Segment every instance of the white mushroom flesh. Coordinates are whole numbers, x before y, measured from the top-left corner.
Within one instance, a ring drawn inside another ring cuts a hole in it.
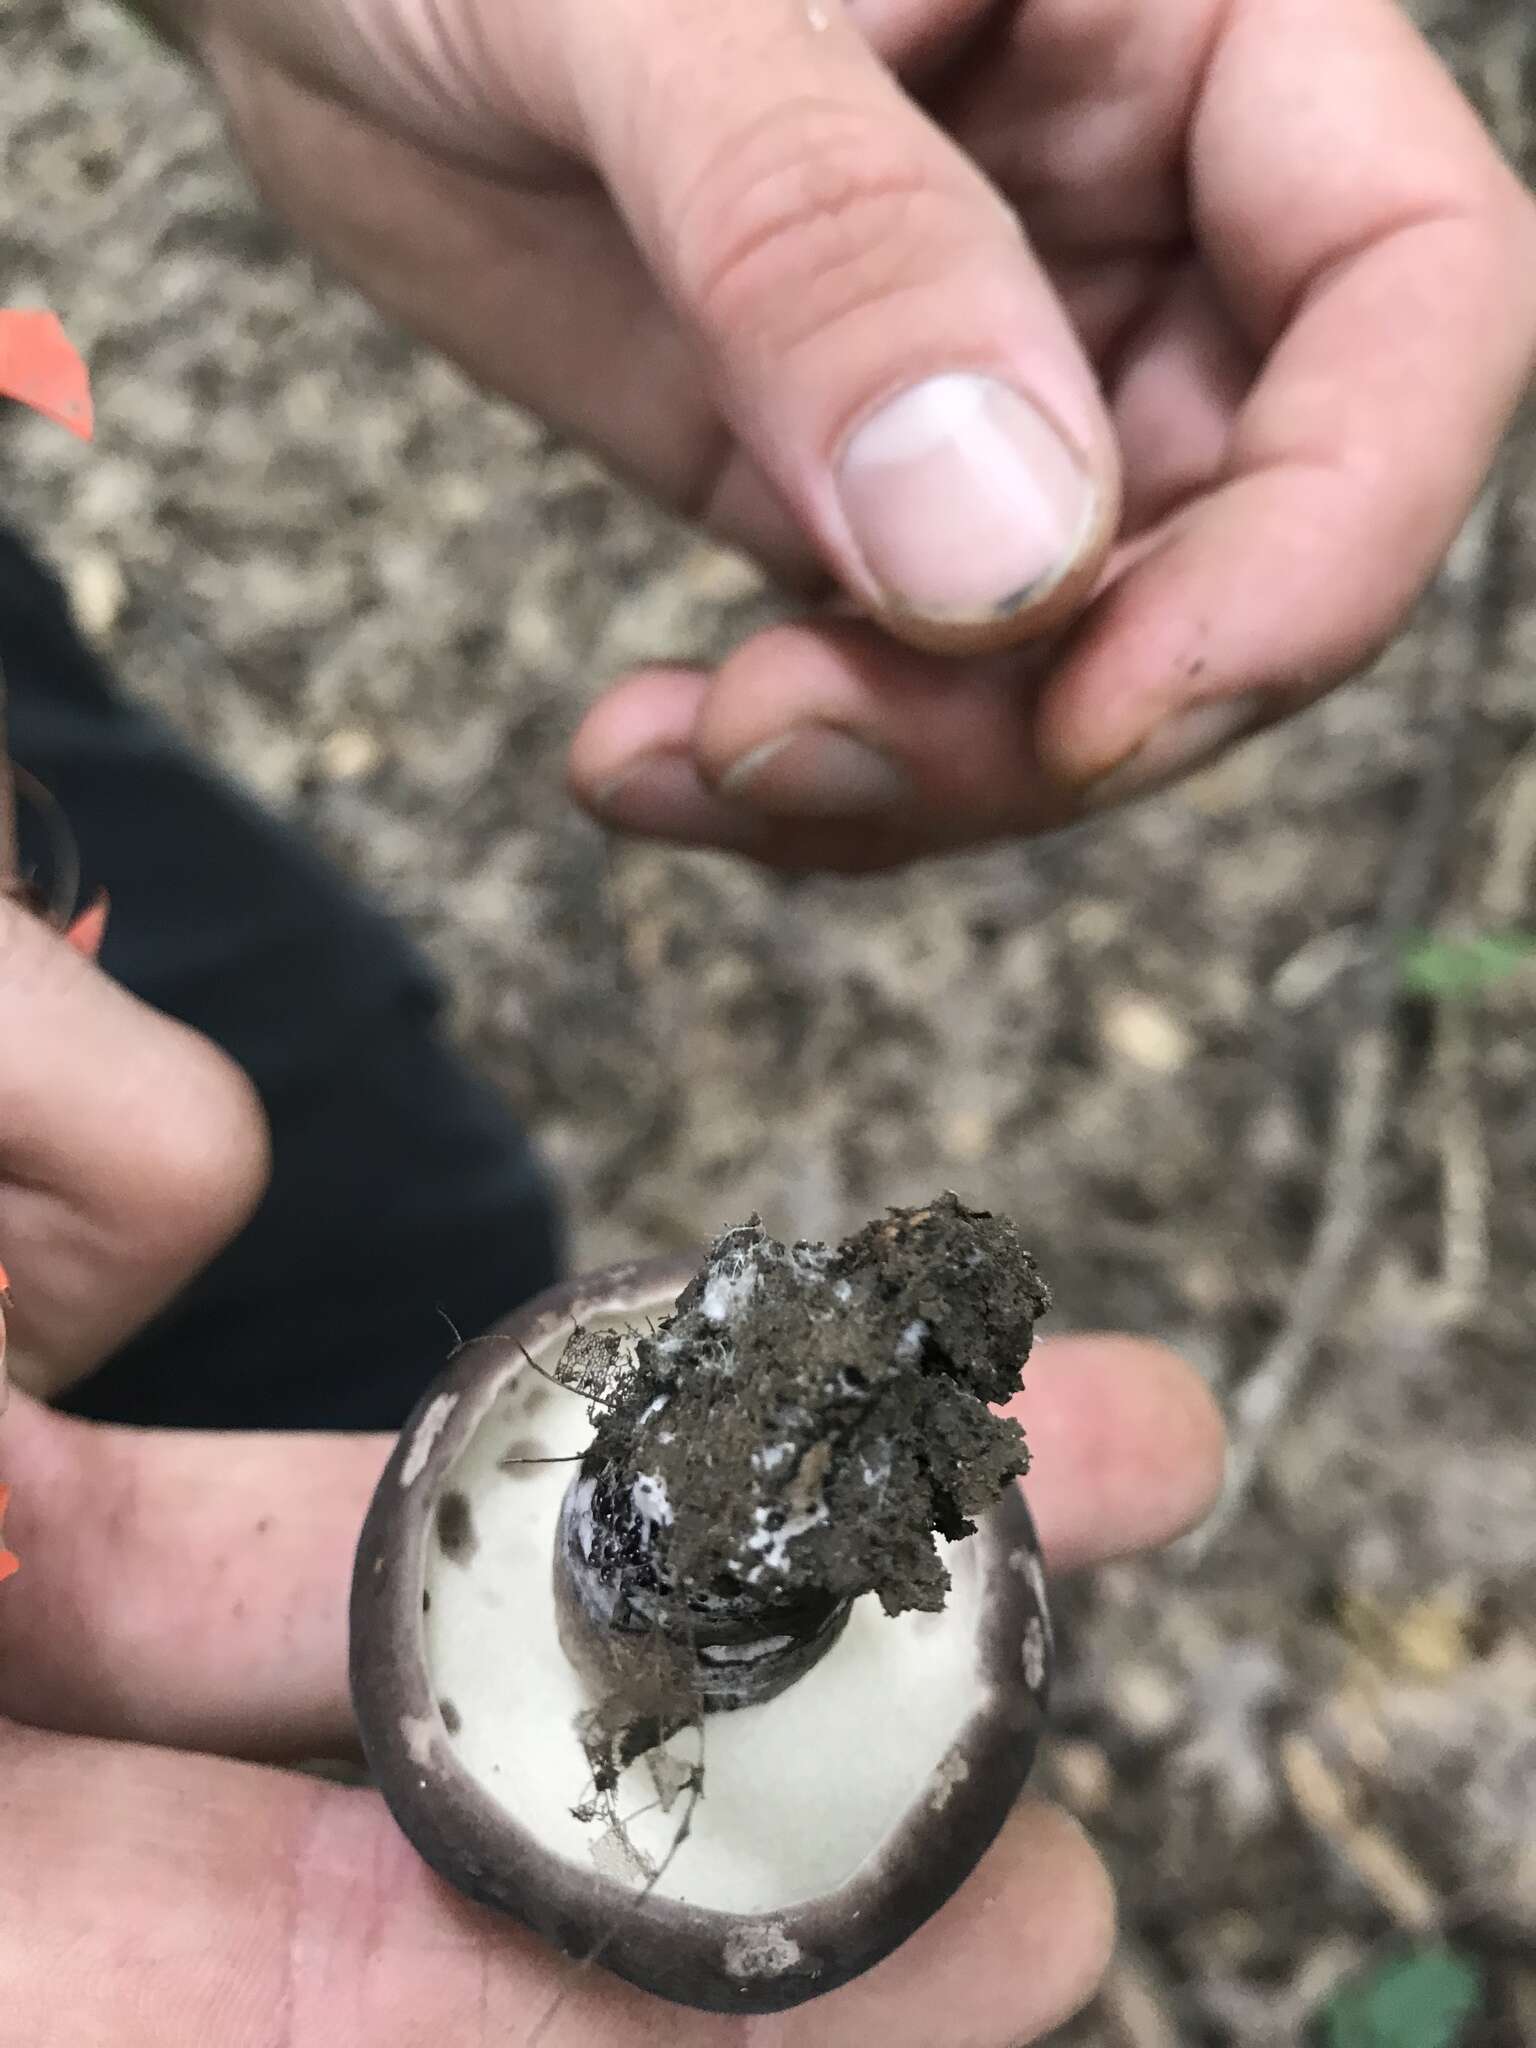
[[[955,1743],[986,1696],[977,1653],[984,1573],[979,1543],[941,1546],[954,1586],[943,1613],[886,1617],[873,1597],[857,1602],[844,1634],[816,1667],[768,1704],[708,1717],[703,1742],[704,1780],[685,1841],[668,1862],[688,1796],[657,1801],[657,1770],[679,1782],[700,1756],[697,1729],[673,1737],[667,1756],[634,1763],[617,1789],[626,1853],[618,1855],[604,1824],[574,1817],[592,1789],[575,1722],[591,1702],[557,1640],[552,1567],[557,1518],[574,1464],[526,1462],[578,1454],[591,1436],[585,1404],[524,1368],[497,1398],[438,1487],[439,1515],[427,1519],[422,1559],[423,1651],[440,1715],[436,1739],[514,1820],[582,1872],[638,1890],[659,1870],[654,1890],[661,1897],[740,1914],[767,1914],[834,1892],[873,1859],[915,1810],[941,1808],[956,1783]],[[535,1362],[552,1371],[562,1346],[557,1335]],[[458,1496],[445,1518],[443,1496]]]

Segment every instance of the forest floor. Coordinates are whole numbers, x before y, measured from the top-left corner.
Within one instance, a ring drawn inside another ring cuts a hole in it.
[[[1515,436],[1494,492],[1415,628],[1366,679],[1178,792],[1081,833],[872,881],[778,880],[723,861],[611,842],[566,807],[559,773],[568,733],[602,682],[632,658],[723,647],[764,607],[752,574],[632,498],[536,424],[483,400],[312,268],[251,199],[203,90],[106,8],[15,0],[0,19],[8,139],[0,223],[5,299],[61,307],[92,362],[103,432],[89,455],[34,422],[4,426],[8,508],[62,568],[84,622],[134,689],[367,881],[413,929],[451,984],[461,1037],[525,1117],[560,1176],[580,1265],[688,1245],[757,1209],[776,1232],[824,1239],[944,1186],[1018,1219],[1058,1297],[1053,1326],[1151,1332],[1184,1347],[1229,1402],[1254,1469],[1243,1507],[1203,1550],[1117,1567],[1062,1593],[1066,1655],[1051,1779],[1111,1856],[1124,1893],[1126,1938],[1106,1995],[1066,2038],[1098,2048],[1290,2044],[1339,1983],[1397,1949],[1446,1938],[1488,1972],[1487,2045],[1536,2039],[1536,964],[1486,944],[1536,923],[1536,421]],[[1417,10],[1527,173],[1536,165],[1536,19],[1525,0],[1424,0]],[[1404,937],[1423,930],[1440,979],[1472,962],[1459,996],[1401,971]],[[1261,1437],[1257,1376],[1286,1395]]]

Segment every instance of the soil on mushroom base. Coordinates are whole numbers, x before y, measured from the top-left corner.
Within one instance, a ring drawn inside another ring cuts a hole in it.
[[[941,1607],[949,1583],[933,1538],[960,1539],[1029,1461],[1021,1427],[990,1408],[1015,1394],[1048,1293],[1013,1224],[944,1196],[918,1209],[894,1210],[835,1247],[780,1244],[756,1220],[721,1237],[671,1317],[631,1346],[609,1333],[575,1339],[561,1372],[603,1395],[606,1409],[584,1464],[611,1568],[657,1583],[757,1600],[766,1610],[817,1594],[841,1603],[875,1591],[889,1613]]]

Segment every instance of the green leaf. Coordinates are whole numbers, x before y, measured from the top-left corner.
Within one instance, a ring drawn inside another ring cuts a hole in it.
[[[1399,961],[1400,981],[1406,992],[1426,999],[1452,1001],[1474,999],[1513,974],[1536,955],[1536,934],[1519,932],[1487,933],[1456,939],[1421,936],[1405,945]]]
[[[1481,1973],[1475,1963],[1447,1948],[1434,1948],[1394,1957],[1337,1990],[1321,2014],[1320,2039],[1325,2048],[1456,2048],[1468,2024],[1481,2010],[1483,1993]]]

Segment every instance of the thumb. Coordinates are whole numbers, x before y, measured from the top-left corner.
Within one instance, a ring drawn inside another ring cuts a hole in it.
[[[1114,439],[1088,362],[1015,217],[973,164],[904,94],[835,0],[756,0],[747,8],[709,0],[592,0],[566,17],[586,145],[685,326],[696,336],[727,421],[800,520],[849,594],[905,639],[944,652],[1007,644],[1062,623],[1088,596],[1112,539],[1119,505]]]
[[[49,1391],[81,1374],[164,1304],[240,1227],[266,1185],[267,1139],[264,1118],[249,1081],[211,1043],[140,1003],[18,903],[0,894],[0,1252],[11,1285],[9,1373],[20,1383]]]

